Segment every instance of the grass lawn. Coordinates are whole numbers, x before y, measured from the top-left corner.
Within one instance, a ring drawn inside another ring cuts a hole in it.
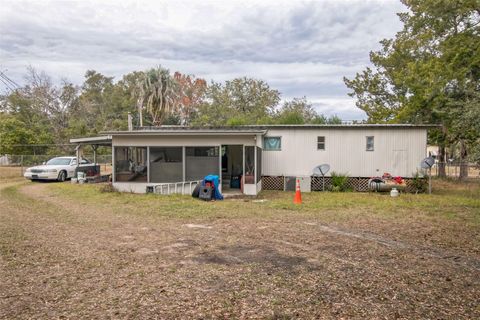
[[[403,194],[397,199],[384,194],[354,193],[303,193],[303,205],[293,205],[293,192],[263,192],[258,199],[238,199],[205,203],[187,196],[164,196],[101,192],[101,185],[72,185],[68,183],[38,183],[4,180],[0,185],[0,279],[0,318],[263,318],[276,319],[305,318],[479,318],[480,274],[480,185],[478,181],[464,184],[434,180],[434,195]]]

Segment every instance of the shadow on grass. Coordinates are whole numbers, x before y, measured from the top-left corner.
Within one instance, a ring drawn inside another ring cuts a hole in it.
[[[202,253],[193,258],[195,262],[203,264],[235,265],[254,264],[260,265],[268,271],[272,271],[279,269],[293,271],[295,267],[309,264],[306,258],[298,256],[292,256],[280,253],[279,251],[271,247],[263,246],[255,246],[234,245],[230,246],[221,246],[216,250]]]

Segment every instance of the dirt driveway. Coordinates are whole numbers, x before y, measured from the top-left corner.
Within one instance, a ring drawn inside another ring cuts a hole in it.
[[[352,220],[341,224],[323,221],[317,217],[282,211],[273,216],[181,218],[119,213],[114,207],[100,206],[73,198],[66,198],[53,191],[50,184],[4,185],[0,199],[0,319],[23,318],[156,318],[160,319],[261,318],[281,319],[300,318],[403,318],[480,318],[480,259],[475,251],[446,249],[439,246],[425,246],[397,235],[395,220],[369,229],[362,225],[359,229]],[[240,200],[229,204],[234,211],[244,205]]]

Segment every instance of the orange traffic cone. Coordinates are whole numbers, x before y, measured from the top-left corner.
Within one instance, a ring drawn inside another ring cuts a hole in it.
[[[294,204],[300,204],[302,203],[300,187],[300,181],[298,178],[296,181],[296,191],[294,200]]]

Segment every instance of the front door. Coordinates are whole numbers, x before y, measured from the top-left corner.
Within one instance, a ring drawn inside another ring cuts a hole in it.
[[[221,184],[222,192],[226,192],[230,191],[234,192],[236,191],[240,192],[242,186],[241,182],[244,170],[243,157],[243,145],[221,145],[221,163],[220,170]]]
[[[243,193],[250,195],[256,195],[256,160],[255,162],[256,156],[256,146],[244,146],[244,168],[243,187]]]

